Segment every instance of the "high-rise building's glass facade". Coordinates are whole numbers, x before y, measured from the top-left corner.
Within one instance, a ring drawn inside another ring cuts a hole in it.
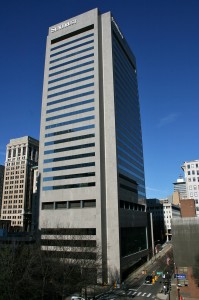
[[[117,36],[113,28],[113,63],[115,95],[116,132],[117,138],[117,154],[118,172],[136,181],[138,185],[138,198],[145,198],[145,191],[144,168],[143,155],[142,138],[140,114],[140,107],[139,102],[137,80],[135,60],[134,56],[125,49],[117,37]]]

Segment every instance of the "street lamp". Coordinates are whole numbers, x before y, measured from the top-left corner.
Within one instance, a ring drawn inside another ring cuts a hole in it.
[[[180,289],[178,285],[179,284],[178,277],[178,268],[176,264],[174,262],[174,270],[176,277],[177,292],[177,299],[179,300],[180,298]]]
[[[180,289],[177,285],[177,296],[178,300],[180,299]]]

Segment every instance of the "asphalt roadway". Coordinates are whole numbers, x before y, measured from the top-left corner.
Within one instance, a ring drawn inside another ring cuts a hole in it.
[[[164,245],[163,249],[150,260],[144,264],[134,272],[129,275],[122,285],[118,288],[112,288],[102,292],[96,296],[97,300],[104,300],[129,299],[142,300],[146,299],[151,300],[151,299],[156,300],[176,300],[176,287],[171,283],[171,291],[165,295],[163,291],[164,280],[161,275],[156,277],[156,281],[152,284],[145,284],[145,277],[150,274],[156,274],[162,272],[163,274],[167,274],[168,278],[172,278],[173,268],[172,245],[169,243]],[[167,259],[169,256],[169,266],[167,263]]]

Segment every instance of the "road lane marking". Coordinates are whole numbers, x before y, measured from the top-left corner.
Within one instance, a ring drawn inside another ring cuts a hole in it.
[[[151,296],[151,293],[150,293],[146,296],[149,297]]]
[[[136,295],[138,296],[143,292],[140,292]]]

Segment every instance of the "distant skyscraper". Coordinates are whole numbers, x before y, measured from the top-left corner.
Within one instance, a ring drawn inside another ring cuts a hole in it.
[[[187,199],[186,184],[186,182],[182,176],[179,176],[179,177],[176,182],[173,183],[174,187],[174,192],[179,192],[180,196],[180,199]]]
[[[142,138],[135,58],[117,24],[110,13],[101,14],[95,9],[49,28],[47,40],[43,95],[41,123],[39,172],[41,176],[40,203],[40,227],[43,233],[54,235],[56,227],[65,228],[64,232],[66,236],[79,231],[79,235],[86,236],[96,241],[102,249],[104,262],[108,271],[122,273],[126,268],[130,267],[140,258],[147,255],[147,214],[143,205],[138,204],[138,199],[145,198],[145,185],[143,155]]]
[[[199,217],[199,160],[192,160],[194,161],[184,162],[184,164],[182,167],[183,171],[184,171],[186,183],[187,197],[189,199],[195,199],[197,217]]]
[[[29,217],[31,217],[30,204],[31,200],[30,181],[30,175],[31,167],[38,163],[38,156],[39,142],[31,137],[26,136],[24,137],[15,139],[11,139],[7,147],[5,166],[4,184],[1,217],[2,220],[11,220],[11,225],[20,229],[26,230],[29,222]]]
[[[0,220],[1,218],[1,209],[2,201],[3,189],[4,175],[4,171],[5,167],[2,165],[0,165]]]

